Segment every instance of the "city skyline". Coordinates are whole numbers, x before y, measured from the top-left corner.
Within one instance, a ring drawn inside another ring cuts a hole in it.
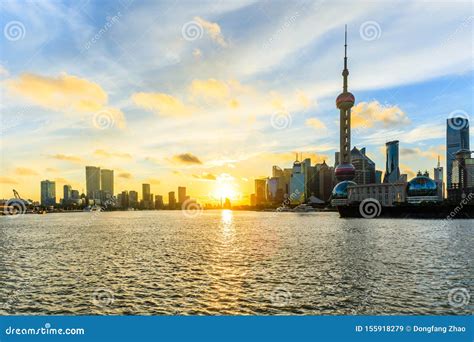
[[[324,160],[334,166],[334,152],[338,150],[339,114],[334,108],[334,98],[340,91],[341,28],[347,23],[350,43],[351,90],[358,95],[353,110],[352,147],[364,148],[379,170],[385,171],[385,142],[400,139],[400,173],[413,177],[418,170],[433,170],[439,154],[445,167],[446,119],[451,115],[467,115],[472,112],[472,85],[468,83],[473,74],[469,50],[464,44],[470,37],[469,4],[452,7],[438,3],[425,4],[423,13],[417,11],[419,4],[408,4],[403,8],[390,8],[409,17],[410,26],[390,22],[386,5],[369,4],[362,12],[355,7],[332,23],[315,23],[316,5],[300,2],[290,6],[272,5],[273,16],[265,21],[255,20],[271,9],[265,5],[249,3],[221,5],[217,12],[208,4],[198,8],[180,8],[172,25],[164,22],[161,31],[152,26],[147,12],[161,10],[163,3],[129,5],[88,3],[74,9],[78,13],[76,26],[68,26],[56,15],[53,22],[62,28],[66,38],[82,34],[66,42],[29,17],[39,15],[46,23],[52,9],[57,14],[65,10],[61,3],[37,4],[34,11],[21,11],[10,3],[3,4],[5,23],[15,19],[25,24],[24,37],[19,40],[2,39],[1,81],[2,87],[2,170],[0,198],[10,198],[12,189],[17,189],[24,198],[40,199],[40,181],[48,179],[56,182],[56,194],[66,183],[81,191],[86,189],[82,169],[89,164],[115,171],[115,192],[140,188],[143,183],[151,184],[151,192],[163,196],[182,185],[186,186],[191,197],[204,201],[220,192],[234,194],[233,202],[249,203],[255,179],[269,175],[272,165],[292,167],[295,151],[312,158],[311,166]],[[202,37],[191,41],[182,28],[189,22],[195,24]],[[433,14],[440,10],[445,14],[445,22],[434,28],[430,25]],[[142,33],[143,40],[133,41],[123,28]],[[363,29],[372,18],[376,36],[368,36]],[[336,11],[342,4],[321,7],[321,11]],[[235,22],[249,19],[249,31]],[[110,24],[97,40],[90,41],[106,24]],[[101,69],[94,65],[98,52],[101,57]],[[250,36],[251,29],[260,31],[258,39]],[[158,38],[161,44],[151,49],[149,44]],[[73,64],[76,57],[81,57],[81,66]],[[95,21],[87,16],[93,10]],[[431,28],[429,33],[417,27]],[[39,143],[33,149],[30,141]],[[26,60],[36,52],[35,59]]]

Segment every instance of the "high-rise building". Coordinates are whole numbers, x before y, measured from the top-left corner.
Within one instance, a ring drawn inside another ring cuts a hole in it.
[[[155,209],[163,209],[164,207],[163,196],[161,195],[156,195],[155,198]]]
[[[399,159],[399,142],[400,141],[396,140],[392,141],[386,143],[386,170],[384,179],[384,183],[395,183],[399,182],[400,178]]]
[[[100,167],[88,166],[86,166],[86,193],[88,198],[93,200],[100,199],[101,180]]]
[[[71,199],[76,200],[80,199],[80,195],[78,190],[71,190]]]
[[[255,187],[256,201],[256,205],[260,205],[265,203],[266,199],[266,179],[264,178],[262,179],[255,179]]]
[[[186,187],[179,186],[178,189],[178,202],[181,206],[186,200]]]
[[[250,205],[253,207],[257,206],[256,205],[256,196],[254,193],[250,195]]]
[[[331,192],[334,186],[333,178],[334,168],[330,167],[323,160],[323,164],[319,167],[318,178],[318,183],[319,187],[318,191],[315,195],[320,199],[326,202],[328,201],[331,195]]]
[[[335,170],[335,175],[339,182],[348,181],[352,180],[355,175],[355,169],[351,162],[351,109],[354,105],[355,101],[354,95],[348,91],[348,79],[349,71],[347,65],[347,28],[346,26],[345,35],[345,45],[344,68],[342,73],[343,79],[343,92],[339,94],[336,100],[336,105],[340,112],[340,144],[339,163]]]
[[[139,201],[138,198],[138,193],[139,192],[131,190],[133,191],[129,191],[128,195],[129,205],[132,208],[138,208]]]
[[[175,193],[176,192],[172,191],[168,193],[168,208],[171,209],[175,209],[176,207],[176,202]]]
[[[129,208],[130,204],[129,199],[129,195],[128,191],[122,191],[120,198],[120,202],[119,202],[122,208],[127,209],[125,208]]]
[[[280,187],[280,177],[271,177],[266,180],[266,197],[269,202],[274,203],[282,203],[283,199],[283,193]]]
[[[297,160],[293,164],[293,166],[290,183],[290,190],[289,199],[291,204],[297,205],[305,202],[306,199],[307,181],[305,177],[306,173],[305,172],[305,168],[306,164]]]
[[[64,185],[63,188],[63,202],[66,203],[71,199],[72,188],[71,185]]]
[[[101,188],[102,192],[104,195],[105,199],[111,198],[113,196],[114,192],[114,171],[112,170],[105,169],[101,169],[100,174],[101,172]]]
[[[456,158],[452,164],[452,173],[451,171],[452,179],[451,188],[448,188],[448,199],[452,201],[458,202],[463,200],[469,194],[474,192],[474,158],[471,157],[471,151],[466,149],[462,149],[455,154]]]
[[[355,169],[355,176],[354,181],[358,184],[375,184],[375,170],[376,172],[375,163],[366,155],[366,151],[365,147],[359,150],[355,146],[351,151],[352,163]]]
[[[383,171],[377,170],[375,172],[375,182],[376,184],[380,184],[382,183]]]
[[[452,174],[453,162],[456,158],[456,153],[461,150],[470,150],[469,124],[469,120],[467,118],[459,117],[455,117],[447,119],[446,147],[446,170],[447,174],[446,185],[449,190],[452,186]]]
[[[42,181],[41,182],[41,205],[44,206],[52,206],[56,204],[56,196],[55,181],[44,180]]]
[[[143,201],[149,201],[150,199],[150,184],[142,184],[142,197]]]

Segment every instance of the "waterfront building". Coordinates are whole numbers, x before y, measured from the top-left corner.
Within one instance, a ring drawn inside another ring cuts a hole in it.
[[[358,149],[355,146],[351,151],[352,164],[355,169],[355,176],[354,181],[358,184],[371,184],[375,183],[375,164],[366,154],[366,148]]]
[[[113,196],[114,192],[114,172],[113,170],[105,169],[101,169],[100,172],[101,178],[100,183],[102,194],[102,195],[101,199],[105,201],[105,200],[109,199]]]
[[[78,190],[71,190],[71,199],[76,200],[80,199],[80,195]]]
[[[290,192],[290,184],[291,180],[292,168],[284,168],[283,171],[283,184],[282,184],[284,196],[289,196]]]
[[[444,171],[442,166],[441,165],[440,160],[440,156],[438,156],[438,163],[436,168],[434,168],[434,181],[437,182],[438,186],[438,191],[441,193],[439,194],[443,199],[444,197],[445,190],[444,177]]]
[[[143,201],[149,201],[150,197],[150,184],[142,184],[142,197]]]
[[[464,149],[456,152],[456,158],[452,164],[452,173],[451,171],[452,179],[451,188],[448,188],[448,199],[455,202],[458,202],[467,197],[468,194],[474,193],[474,160],[471,156],[471,151]]]
[[[460,117],[456,117],[447,119],[446,144],[446,171],[447,175],[446,180],[446,184],[448,191],[452,186],[452,179],[453,163],[456,159],[456,153],[461,150],[470,150],[469,122],[468,118]]]
[[[265,203],[266,199],[266,178],[262,178],[260,179],[255,179],[255,187],[256,201],[256,205],[261,205]]]
[[[176,192],[172,191],[168,193],[168,208],[171,209],[175,209],[176,207],[176,200],[175,193]]]
[[[54,181],[44,180],[42,181],[41,182],[41,205],[44,206],[54,206],[56,203],[56,190],[55,185],[56,185]]]
[[[383,171],[377,170],[376,169],[375,176],[375,183],[378,184],[382,183]]]
[[[155,198],[155,209],[163,209],[164,207],[163,196],[161,195],[156,195]]]
[[[397,182],[395,183],[367,184],[361,185],[355,184],[351,184],[345,189],[346,193],[345,195],[342,188],[340,192],[340,197],[344,199],[344,195],[347,196],[348,202],[349,204],[354,203],[359,203],[367,199],[372,199],[376,200],[384,207],[389,207],[406,202],[406,193],[407,183],[401,182]]]
[[[256,196],[253,192],[250,196],[250,206],[255,207],[256,205]]]
[[[180,206],[186,201],[186,187],[179,186],[178,189],[178,202]]]
[[[316,197],[325,202],[329,201],[334,185],[333,177],[334,173],[334,168],[327,165],[324,160],[323,163],[318,167],[319,171],[317,176],[318,178],[318,190],[315,194]]]
[[[92,200],[96,200],[100,199],[101,179],[100,167],[88,166],[86,166],[86,194],[88,198]]]
[[[272,203],[282,203],[283,199],[283,191],[280,186],[280,177],[272,177],[267,179],[266,184],[266,188],[267,200]]]
[[[386,170],[385,172],[384,183],[396,183],[400,181],[399,157],[399,140],[394,140],[396,141],[391,141],[386,143]]]
[[[126,209],[130,207],[129,196],[129,195],[128,191],[122,191],[120,198],[120,204],[123,209]]]
[[[430,203],[437,203],[442,201],[443,199],[438,190],[438,183],[433,180],[426,175],[422,175],[414,178],[407,183],[407,202],[411,204]]]
[[[291,204],[297,205],[305,202],[306,188],[307,181],[305,178],[306,173],[305,170],[306,163],[301,162],[297,160],[293,163],[293,167],[290,182],[290,191],[289,198]]]
[[[129,199],[129,207],[134,208],[138,208],[139,201],[138,198],[138,193],[139,192],[131,190],[133,191],[129,191],[128,197]]]
[[[67,204],[71,198],[72,189],[71,185],[64,185],[63,188],[63,204]]]

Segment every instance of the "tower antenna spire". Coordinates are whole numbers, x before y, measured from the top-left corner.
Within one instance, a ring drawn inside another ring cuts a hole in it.
[[[344,54],[344,69],[342,74],[343,76],[343,92],[347,92],[348,90],[348,78],[349,72],[347,66],[347,25],[345,25],[345,35]]]

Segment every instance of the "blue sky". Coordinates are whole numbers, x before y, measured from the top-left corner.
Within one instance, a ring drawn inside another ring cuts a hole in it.
[[[389,140],[400,139],[402,171],[411,175],[419,169],[432,171],[439,153],[444,163],[446,118],[455,113],[469,118],[473,108],[473,10],[471,1],[390,1],[370,2],[358,1],[136,1],[2,1],[0,47],[2,176],[0,184],[0,196],[9,198],[12,187],[31,198],[39,199],[39,180],[56,179],[58,188],[67,183],[80,190],[85,187],[84,165],[97,165],[116,170],[116,191],[139,189],[142,182],[151,182],[154,194],[164,193],[186,184],[192,196],[208,201],[223,183],[244,198],[253,191],[253,178],[270,174],[273,163],[288,168],[294,159],[294,152],[300,152],[318,162],[325,160],[332,164],[334,153],[338,148],[338,113],[334,102],[342,87],[344,25],[348,24],[349,87],[355,96],[353,142],[357,147],[365,146],[379,169],[384,170],[384,143]]]

